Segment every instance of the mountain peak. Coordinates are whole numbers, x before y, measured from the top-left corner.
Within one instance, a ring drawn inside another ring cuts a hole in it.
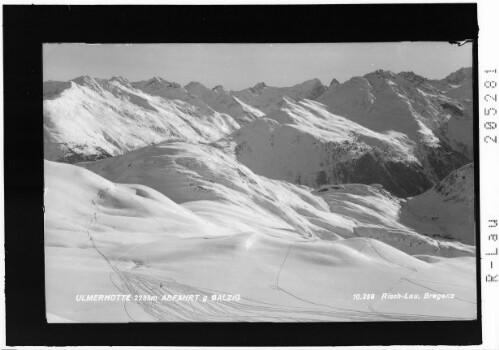
[[[201,96],[209,92],[211,92],[211,90],[199,82],[195,81],[192,81],[183,87],[189,93],[196,96]]]
[[[125,78],[121,76],[114,76],[109,80],[110,82],[115,81],[125,86],[130,86],[130,82]]]
[[[464,67],[450,74],[444,79],[447,83],[452,84],[459,84],[463,82],[465,80],[471,80],[472,76],[472,68],[470,67]]]
[[[333,88],[341,84],[339,82],[337,79],[333,78],[329,86],[329,88]]]
[[[371,80],[376,79],[376,80],[383,79],[389,79],[395,77],[395,75],[392,71],[379,69],[375,71],[364,75],[363,77],[371,81]]]
[[[427,79],[426,78],[415,73],[411,71],[405,71],[397,74],[400,77],[404,78],[404,79],[414,83],[422,83],[427,81]]]
[[[315,84],[322,84],[320,80],[317,78],[312,78],[314,79],[307,80],[302,83],[304,84],[308,84],[306,83]]]
[[[213,88],[212,87],[212,91],[216,92],[217,93],[226,93],[226,91],[222,85],[218,85]]]
[[[166,82],[166,80],[158,76],[154,76],[154,77],[149,80],[149,81],[154,82],[163,83],[161,82]]]
[[[71,81],[76,83],[79,85],[84,85],[90,83],[95,83],[95,80],[91,77],[87,75],[84,75],[77,77],[71,80]]]
[[[309,80],[305,81],[292,87],[292,89],[298,92],[298,95],[294,96],[294,98],[300,99],[304,98],[309,99],[314,99],[321,95],[328,87],[324,86],[320,80],[316,78]]]
[[[304,86],[309,87],[307,86],[323,85],[321,81],[317,78],[315,78],[313,79],[307,80],[303,82],[296,85],[294,86]]]
[[[197,81],[192,81],[185,85],[185,87],[186,89],[196,87],[202,87],[206,88],[203,84]]]
[[[151,87],[156,89],[165,87],[168,88],[179,88],[182,86],[179,84],[174,82],[170,82],[160,77],[157,76],[152,78],[145,82],[145,87]]]
[[[101,87],[102,80],[93,78],[87,75],[83,75],[73,79],[71,81],[78,85],[83,86],[90,88],[95,91],[102,91],[102,85]]]
[[[254,87],[250,88],[250,91],[253,93],[259,93],[263,90],[267,88],[267,85],[263,82],[258,82]]]

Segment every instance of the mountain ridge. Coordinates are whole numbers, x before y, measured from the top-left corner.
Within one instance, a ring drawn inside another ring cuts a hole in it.
[[[369,72],[362,75],[354,76],[344,81],[357,77],[363,77],[378,72],[383,72],[394,75],[409,74],[416,76],[429,81],[446,81],[450,83],[456,80],[462,81],[464,79],[472,79],[472,67],[462,67],[457,70],[450,73],[440,79],[430,79],[412,71],[402,71],[395,73],[390,70],[384,70],[380,69]],[[154,76],[150,78],[144,78],[146,79],[132,81],[121,75],[115,75],[110,78],[104,78],[92,77],[94,79],[104,80],[123,79],[130,83],[135,83],[146,82],[154,79],[156,80],[168,82],[185,88],[185,87],[191,83],[197,83],[202,84],[201,82],[193,81],[184,85],[174,82],[172,82],[160,76]],[[67,80],[58,80],[50,79],[43,81],[43,83],[54,82],[68,82],[76,79],[80,77],[91,77],[88,75],[83,75]],[[265,82],[258,82],[251,86],[250,86],[245,89],[254,88],[260,84],[267,86]],[[311,78],[297,83],[292,86],[304,83],[308,81],[316,80],[321,81],[317,78]],[[336,78],[332,78],[330,85],[334,82],[341,84]],[[225,86],[220,83],[213,86],[211,90],[219,86]],[[242,91],[232,89],[226,91]]]
[[[470,68],[462,68],[440,81],[429,80],[412,72],[395,73],[384,70],[377,70],[341,83],[334,79],[326,87],[318,78],[310,79],[290,87],[273,87],[261,82],[252,87],[238,91],[228,91],[220,85],[210,88],[194,80],[184,86],[159,77],[132,83],[122,76],[103,79],[81,76],[66,82],[44,82],[44,118],[45,152],[47,159],[71,162],[86,161],[122,154],[141,147],[166,140],[181,140],[210,143],[229,142],[227,138],[245,128],[255,126],[270,138],[281,137],[290,132],[304,137],[296,144],[305,157],[307,152],[316,152],[319,144],[324,159],[319,159],[313,167],[315,173],[306,173],[288,164],[282,164],[282,171],[275,168],[271,176],[317,187],[326,182],[344,182],[381,183],[399,196],[411,196],[426,190],[455,169],[472,161],[472,104],[468,99],[449,95],[464,94],[470,88]],[[257,163],[275,150],[269,142],[261,155],[246,152],[247,141],[236,141],[239,159],[258,168],[252,169],[268,175]],[[258,127],[260,118],[269,118],[278,122],[272,131]],[[275,154],[277,163],[292,156],[284,146],[281,155]],[[351,159],[339,160],[335,154],[350,155]],[[415,179],[412,184],[403,179],[408,176]],[[302,141],[308,138],[312,141],[307,145]],[[459,86],[450,84],[460,82]]]

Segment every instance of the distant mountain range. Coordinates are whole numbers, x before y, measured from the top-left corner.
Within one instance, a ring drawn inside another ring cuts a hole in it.
[[[471,68],[463,68],[442,80],[428,80],[411,72],[395,73],[379,70],[361,77],[355,77],[341,84],[334,79],[328,88],[316,78],[291,87],[269,87],[263,82],[242,91],[227,91],[221,86],[210,89],[197,82],[191,82],[185,86],[156,77],[146,81],[130,82],[124,78],[98,79],[85,76],[66,82],[44,82],[44,126],[46,159],[73,163],[114,156],[148,145],[167,140],[210,143],[234,153],[238,160],[260,175],[315,187],[329,183],[359,182],[368,184],[379,183],[399,196],[416,195],[426,190],[453,170],[472,161],[472,125]]]

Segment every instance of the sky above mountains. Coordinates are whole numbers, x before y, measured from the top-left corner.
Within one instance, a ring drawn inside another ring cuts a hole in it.
[[[431,79],[441,79],[460,68],[472,66],[472,45],[468,43],[460,47],[444,42],[404,42],[400,43],[260,44],[85,44],[43,44],[43,55],[44,81],[51,80],[66,81],[82,75],[103,78],[121,75],[132,81],[138,81],[157,76],[185,85],[191,81],[198,81],[211,88],[220,84],[227,89],[237,90],[246,88],[262,81],[271,86],[289,86],[308,79],[317,78],[327,85],[334,78],[342,82],[354,76],[363,75],[378,69],[389,70],[394,72],[411,71]]]

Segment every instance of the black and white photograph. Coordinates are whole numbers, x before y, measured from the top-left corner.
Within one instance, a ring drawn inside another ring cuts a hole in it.
[[[2,221],[4,288],[0,318],[6,322],[0,335],[0,347],[55,348],[115,347],[119,349],[201,347],[302,347],[409,350],[416,346],[489,350],[498,348],[499,190],[498,66],[496,2],[404,3],[350,0],[343,2],[265,0],[155,1],[145,4],[104,0],[89,4],[71,1],[61,4],[2,4],[3,121],[0,125],[0,181],[4,182]]]
[[[46,315],[48,323],[212,322],[349,322],[452,321],[477,319],[477,276],[473,120],[473,78],[472,41],[305,43],[186,43],[122,44],[48,43],[43,45],[44,238]]]

